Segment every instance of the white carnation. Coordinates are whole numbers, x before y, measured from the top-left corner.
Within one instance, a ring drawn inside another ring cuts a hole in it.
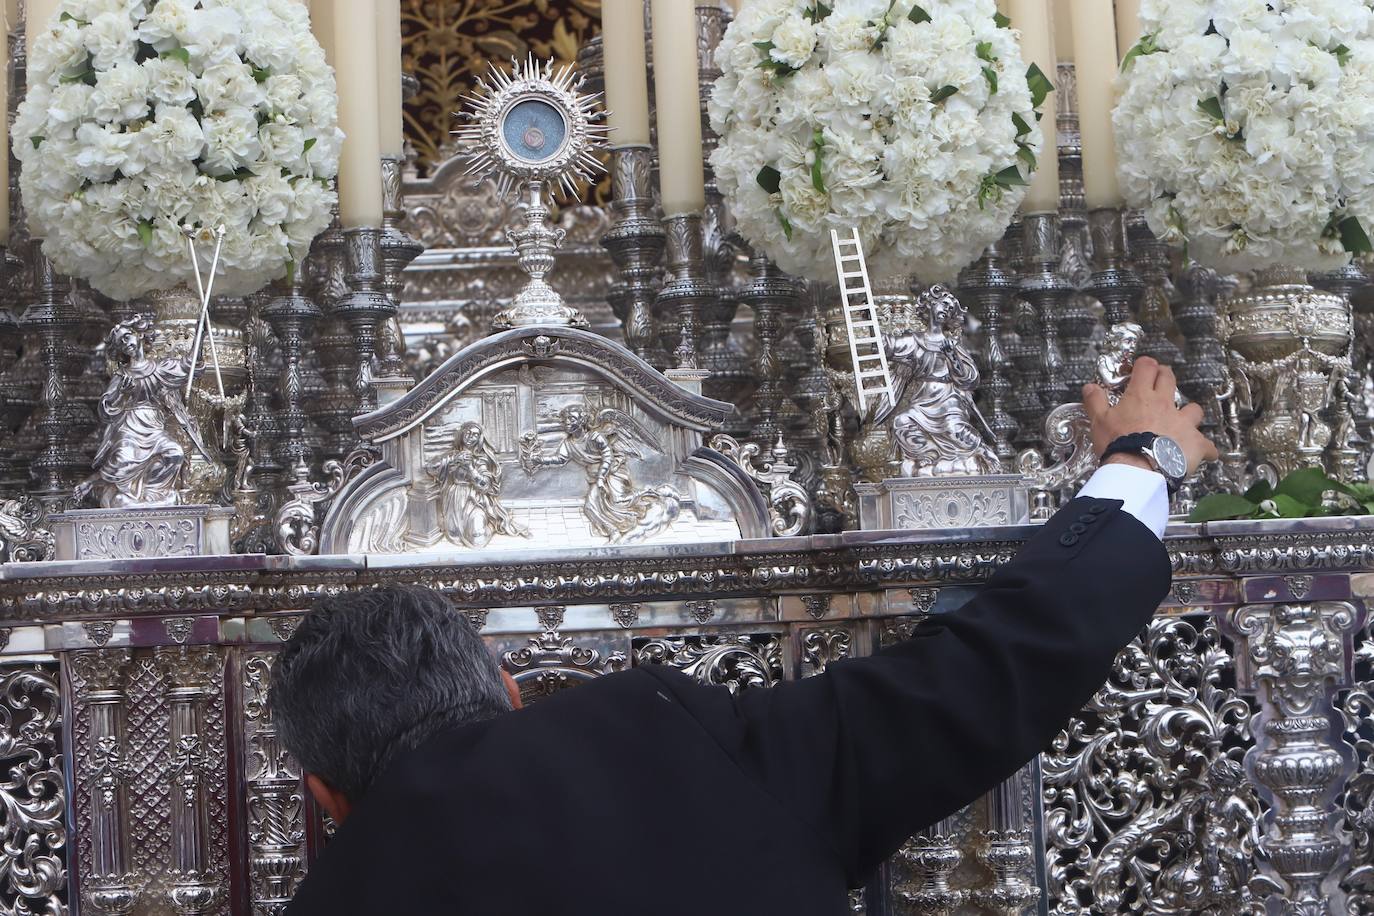
[[[1114,116],[1123,186],[1129,204],[1143,209],[1154,232],[1171,242],[1188,242],[1193,256],[1222,270],[1237,271],[1278,263],[1322,271],[1349,260],[1336,226],[1352,217],[1367,230],[1374,228],[1374,122],[1368,116],[1374,97],[1374,24],[1368,4],[1340,0],[1144,0],[1141,20],[1157,51],[1135,57],[1121,78],[1122,95]]]
[[[1015,32],[996,26],[993,0],[920,0],[929,21],[913,14],[913,0],[840,0],[819,6],[810,0],[750,0],[728,30],[715,55],[723,74],[714,86],[708,111],[721,141],[710,159],[716,180],[731,202],[742,235],[789,273],[833,283],[830,230],[858,229],[875,276],[916,275],[927,281],[948,280],[1006,230],[1025,189],[994,177],[1012,168],[1026,172],[1021,150],[1040,156],[1043,139],[1033,108]],[[995,93],[984,67],[998,80]],[[1019,132],[1014,115],[1028,128]]]
[[[62,0],[63,16],[36,27],[35,46],[28,62],[28,88],[13,125],[13,151],[22,163],[20,182],[30,218],[58,270],[85,278],[106,295],[122,300],[192,280],[182,227],[225,225],[228,231],[217,290],[227,295],[245,295],[283,274],[289,261],[304,257],[313,238],[327,226],[335,194],[322,181],[336,174],[342,136],[337,128],[335,84],[301,4],[244,0]]]

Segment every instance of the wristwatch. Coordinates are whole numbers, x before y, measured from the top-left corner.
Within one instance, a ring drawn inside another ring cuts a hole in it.
[[[1114,454],[1139,454],[1146,458],[1154,470],[1162,474],[1166,479],[1170,493],[1180,486],[1188,471],[1188,461],[1182,448],[1174,439],[1151,432],[1141,432],[1122,436],[1110,443],[1102,455],[1103,460]]]

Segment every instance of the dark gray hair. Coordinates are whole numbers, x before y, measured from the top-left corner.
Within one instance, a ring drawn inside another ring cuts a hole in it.
[[[392,760],[441,730],[488,719],[512,708],[497,663],[466,616],[455,609],[439,592],[423,587],[395,586],[340,595],[319,601],[290,638],[274,664],[270,701],[281,742],[300,762],[305,771],[315,774],[356,802]]]

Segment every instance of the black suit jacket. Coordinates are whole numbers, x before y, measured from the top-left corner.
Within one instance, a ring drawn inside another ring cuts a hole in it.
[[[1147,622],[1170,586],[1170,564],[1159,540],[1115,501],[1079,499],[1057,514],[961,609],[924,623],[911,639],[870,657],[833,663],[823,675],[733,697],[725,688],[703,686],[668,667],[648,666],[604,677],[500,718],[442,733],[399,761],[368,793],[314,866],[289,909],[289,916],[396,913],[477,916],[613,916],[652,913],[656,916],[833,916],[843,911],[845,888],[859,885],[916,830],[972,802],[1037,754],[1107,678],[1114,656]]]

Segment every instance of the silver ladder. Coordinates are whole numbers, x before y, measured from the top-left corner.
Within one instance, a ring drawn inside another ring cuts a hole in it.
[[[831,230],[832,243],[851,355],[860,416],[866,414],[868,400],[886,397],[888,406],[895,404],[895,395],[886,355],[882,344],[881,333],[859,234],[855,227],[847,238],[842,238],[836,230]]]

